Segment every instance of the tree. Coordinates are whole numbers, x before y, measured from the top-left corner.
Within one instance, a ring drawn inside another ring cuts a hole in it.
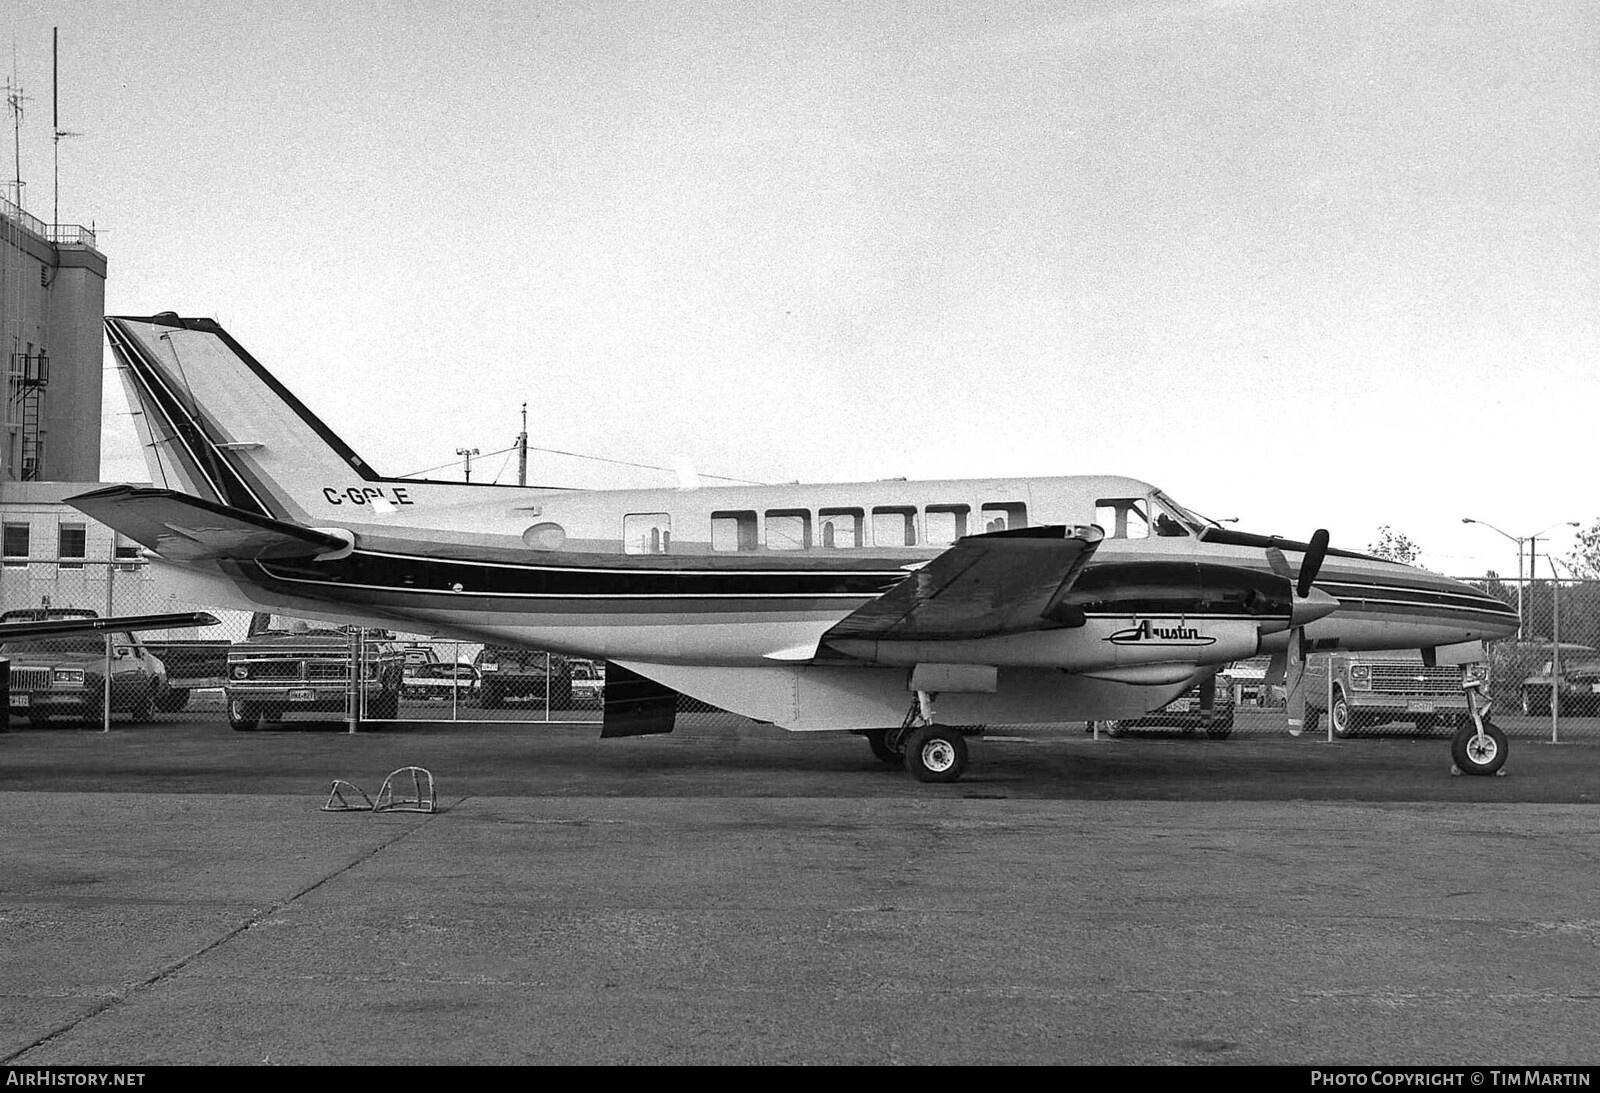
[[[1600,518],[1588,527],[1577,532],[1575,548],[1567,555],[1566,562],[1574,577],[1584,579],[1600,578]]]
[[[1368,553],[1380,558],[1408,565],[1415,565],[1421,553],[1420,547],[1406,535],[1395,531],[1388,525],[1382,525],[1378,530],[1378,540],[1368,546]]]

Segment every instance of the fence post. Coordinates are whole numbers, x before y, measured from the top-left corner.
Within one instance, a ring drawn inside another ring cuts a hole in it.
[[[112,652],[114,636],[110,631],[106,631],[104,637],[104,671],[102,684],[103,696],[102,721],[102,731],[109,733],[111,725],[111,698]]]
[[[349,668],[347,692],[347,733],[354,734],[358,731],[359,721],[359,692],[358,667],[361,641],[364,633],[363,628],[353,627],[349,632]]]

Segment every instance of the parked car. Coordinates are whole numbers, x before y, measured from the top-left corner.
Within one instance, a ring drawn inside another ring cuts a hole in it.
[[[539,650],[507,645],[486,645],[473,661],[480,674],[479,702],[483,708],[499,708],[511,701],[520,701],[556,709],[569,709],[572,705],[571,676],[565,658]]]
[[[404,674],[408,677],[415,675],[420,668],[426,665],[433,665],[441,663],[438,653],[431,645],[407,645],[399,647],[404,659]]]
[[[253,618],[248,639],[233,645],[228,653],[228,677],[225,692],[230,727],[245,732],[292,714],[340,715],[346,711],[352,689],[358,690],[366,718],[379,721],[397,716],[404,657],[392,644],[381,641],[365,642],[358,680],[352,680],[353,652],[349,633],[282,616],[257,613]]]
[[[27,717],[38,725],[56,716],[91,722],[102,721],[106,694],[107,665],[105,635],[91,633],[50,637],[23,637],[0,644],[0,655],[10,659],[10,711],[13,718]],[[136,721],[148,720],[156,708],[170,705],[164,664],[132,633],[115,633],[110,664],[110,708],[113,714],[123,713]],[[94,611],[71,609],[8,611],[2,621],[51,618],[95,618]]]
[[[402,697],[417,700],[451,702],[453,697],[457,705],[477,700],[480,684],[480,672],[474,665],[463,663],[436,663],[421,664],[409,669],[402,682]]]
[[[1254,706],[1259,707],[1282,706],[1285,696],[1282,681],[1270,686],[1264,682],[1270,665],[1270,656],[1263,655],[1232,663],[1223,673],[1232,682],[1233,700],[1236,706]]]
[[[574,707],[602,707],[604,703],[605,676],[603,663],[598,664],[588,660],[574,660],[569,662],[570,668],[572,703]]]
[[[1226,672],[1219,672],[1216,677],[1215,699],[1209,723],[1205,719],[1201,701],[1201,687],[1197,685],[1157,710],[1137,718],[1112,720],[1101,724],[1109,735],[1116,736],[1130,729],[1150,727],[1177,727],[1186,735],[1192,735],[1203,728],[1209,738],[1225,739],[1231,735],[1234,721],[1234,683]]]
[[[1548,660],[1533,674],[1522,681],[1520,688],[1521,712],[1532,717],[1551,713],[1553,691],[1558,699],[1558,712],[1575,716],[1594,716],[1600,713],[1600,655],[1591,650],[1587,652],[1563,652],[1560,661],[1559,684],[1555,678],[1555,661]]]

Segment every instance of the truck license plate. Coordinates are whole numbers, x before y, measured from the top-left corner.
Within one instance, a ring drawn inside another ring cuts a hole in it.
[[[1190,712],[1193,707],[1193,700],[1186,698],[1178,698],[1171,702],[1167,708],[1169,712]]]
[[[1425,714],[1431,714],[1435,712],[1435,704],[1427,702],[1411,702],[1407,704],[1406,710],[1408,713]]]
[[[10,706],[15,707],[21,707],[25,708],[30,706],[30,695],[26,694],[17,694],[13,693],[10,697]]]
[[[314,700],[314,691],[307,689],[298,689],[290,691],[288,696],[290,701],[299,702],[308,702]]]
[[[1591,691],[1594,693],[1600,693],[1600,683],[1591,684]]]

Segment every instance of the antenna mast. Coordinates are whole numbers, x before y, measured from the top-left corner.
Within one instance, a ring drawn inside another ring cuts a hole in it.
[[[20,123],[24,114],[23,103],[32,97],[25,95],[14,73],[7,81],[6,87],[8,107],[13,114],[14,132],[14,154],[15,174],[13,183],[14,189],[14,203],[19,210],[24,210],[23,193],[23,185],[20,156]]]
[[[60,225],[59,202],[59,146],[62,138],[82,135],[81,133],[61,129],[59,120],[58,71],[58,42],[59,28],[53,28],[52,39],[52,123],[54,154],[54,199],[52,225]]]
[[[521,408],[522,422],[522,430],[517,438],[518,460],[519,464],[518,475],[518,486],[526,486],[527,480],[528,437],[527,430],[527,405],[524,401]]]

